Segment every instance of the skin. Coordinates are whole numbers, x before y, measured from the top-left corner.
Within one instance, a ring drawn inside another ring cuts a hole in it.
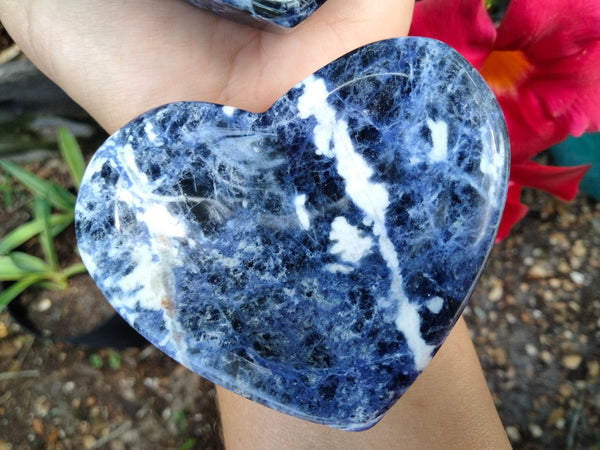
[[[20,47],[35,64],[93,116],[110,134],[144,111],[172,101],[193,100],[225,104],[255,112],[263,111],[291,87],[327,63],[355,48],[377,40],[407,35],[413,7],[412,0],[330,0],[298,28],[285,35],[270,34],[224,20],[178,0],[0,0],[0,20]],[[345,432],[299,420],[276,412],[219,388],[218,396],[227,448],[296,449],[329,448],[359,449],[408,448],[510,448],[487,387],[464,321],[460,321],[432,362],[409,390],[373,429],[359,433]]]
[[[91,114],[111,133],[139,114],[164,103],[181,100],[196,100],[230,105],[256,112],[264,111],[285,92],[308,75],[350,50],[373,41],[407,34],[413,4],[408,0],[397,1],[387,0],[330,0],[298,29],[286,35],[271,34],[236,24],[209,14],[180,0],[76,0],[0,0],[0,18],[10,34],[33,62]]]

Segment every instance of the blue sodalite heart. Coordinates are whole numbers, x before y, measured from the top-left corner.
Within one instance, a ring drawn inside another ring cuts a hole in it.
[[[456,321],[474,287],[494,241],[507,189],[508,139],[502,113],[483,79],[462,57],[440,42],[419,37],[377,42],[347,54],[298,84],[262,115],[229,107],[203,103],[174,103],[143,114],[115,134],[97,152],[87,170],[76,207],[76,226],[82,258],[98,285],[119,313],[151,342],[190,369],[231,390],[285,413],[343,429],[360,430],[374,425],[424,369]]]
[[[285,31],[294,27],[314,13],[327,0],[187,0],[192,4],[211,11],[224,17],[260,28],[265,28],[272,31]]]

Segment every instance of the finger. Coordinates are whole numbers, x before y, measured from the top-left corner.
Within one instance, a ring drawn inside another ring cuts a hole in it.
[[[38,66],[89,112],[110,132],[144,111],[164,103],[181,100],[193,100],[217,102],[256,111],[265,109],[289,88],[315,70],[348,51],[369,42],[406,33],[412,10],[412,0],[330,0],[299,28],[284,36],[265,33],[218,18],[179,0],[107,0],[101,3],[88,0],[3,0],[0,4],[0,18],[20,46]]]
[[[279,35],[268,33],[260,33],[261,59],[260,64],[252,64],[251,59],[256,52],[240,53],[236,62],[241,67],[252,67],[262,72],[262,81],[259,72],[254,77],[259,83],[248,85],[245,71],[234,70],[222,96],[225,103],[232,104],[242,97],[242,93],[254,88],[249,98],[254,100],[254,104],[248,103],[237,105],[246,109],[262,111],[268,107],[284,93],[307,76],[335,59],[352,50],[373,41],[407,35],[413,6],[413,0],[380,0],[376,2],[369,0],[329,0],[311,17],[297,29],[286,35]],[[271,74],[271,79],[266,80],[268,74]]]

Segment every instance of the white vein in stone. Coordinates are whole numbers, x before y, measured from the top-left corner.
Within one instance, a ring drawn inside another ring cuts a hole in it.
[[[182,338],[184,331],[177,319],[174,309],[175,281],[172,269],[183,264],[178,248],[173,245],[173,238],[181,238],[187,235],[187,230],[183,223],[171,214],[162,202],[163,198],[158,198],[152,192],[152,185],[145,174],[138,169],[131,146],[127,145],[118,151],[117,157],[131,183],[128,187],[118,187],[122,182],[117,182],[116,197],[118,201],[127,204],[136,216],[136,220],[146,226],[150,235],[149,245],[140,245],[130,255],[134,269],[117,281],[105,280],[105,284],[109,289],[115,285],[125,293],[121,301],[127,310],[129,323],[134,323],[137,316],[136,310],[138,306],[144,309],[162,312],[167,334],[160,346],[170,342],[174,344],[178,360],[184,364],[186,360],[186,348]],[[115,213],[116,227],[121,226],[117,207]]]
[[[432,162],[446,161],[448,152],[448,126],[446,122],[439,120],[435,121],[429,118],[426,121],[429,129],[430,129],[432,141],[432,148],[429,154],[429,157]]]
[[[410,302],[404,291],[398,256],[385,227],[385,215],[389,202],[389,194],[384,184],[370,181],[373,171],[364,158],[355,151],[348,130],[347,121],[336,118],[336,110],[327,103],[328,92],[324,80],[313,75],[303,81],[304,92],[298,100],[299,117],[303,119],[314,116],[317,121],[314,131],[314,141],[317,148],[316,153],[336,160],[338,174],[344,179],[346,192],[356,206],[362,210],[365,216],[364,224],[372,227],[374,235],[378,238],[379,250],[391,274],[392,279],[390,288],[391,294],[397,305],[396,327],[405,337],[408,345],[412,352],[417,370],[423,370],[430,360],[434,348],[426,343],[420,333],[420,317],[417,306]]]
[[[294,199],[294,204],[296,212],[297,217],[303,230],[307,231],[310,227],[310,215],[306,207],[306,201],[307,199],[306,194],[299,194]]]
[[[228,117],[232,117],[237,109],[237,108],[230,106],[223,106],[222,109],[223,113]]]
[[[504,142],[500,142],[497,146],[495,141],[493,131],[483,128],[480,130],[483,149],[481,156],[480,169],[482,173],[490,177],[488,192],[488,198],[491,204],[494,208],[498,206],[498,191],[502,183],[498,183],[498,178],[502,170],[504,163],[504,159],[500,150],[504,147]],[[499,139],[503,139],[502,133],[498,134]]]
[[[368,236],[363,236],[359,229],[348,223],[345,217],[336,217],[331,224],[332,227],[330,233],[329,238],[334,244],[329,251],[334,254],[339,254],[342,261],[349,263],[357,263],[365,256],[369,254],[373,244],[372,239]]]
[[[427,307],[432,313],[437,314],[440,312],[443,306],[443,300],[440,296],[435,296],[426,301],[426,305]]]

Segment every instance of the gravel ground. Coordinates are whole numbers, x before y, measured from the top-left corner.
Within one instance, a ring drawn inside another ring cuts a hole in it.
[[[600,206],[582,196],[568,205],[538,193],[529,193],[527,201],[533,206],[530,215],[514,229],[512,236],[495,248],[485,273],[465,313],[491,389],[508,434],[515,448],[598,448],[600,436],[600,270]],[[0,449],[159,449],[222,449],[212,385],[172,361],[154,348],[94,351],[36,339],[22,331],[5,312],[0,317]]]
[[[573,203],[565,204],[539,192],[527,192],[525,202],[533,207],[528,217],[514,229],[511,237],[495,247],[485,274],[465,313],[491,390],[510,439],[516,448],[600,448],[600,206],[581,195]]]

